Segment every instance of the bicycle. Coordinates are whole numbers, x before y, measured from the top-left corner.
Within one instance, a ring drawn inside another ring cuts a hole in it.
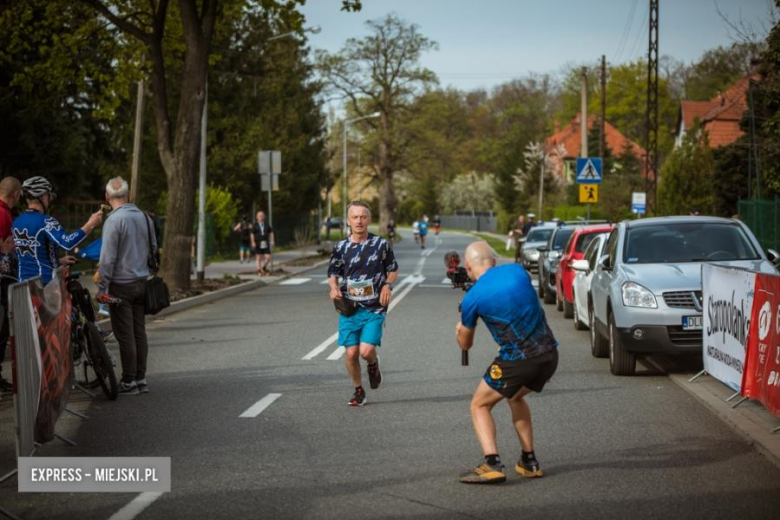
[[[76,374],[76,366],[83,365],[83,380],[77,380],[77,383],[87,388],[93,388],[100,386],[103,392],[110,401],[118,398],[118,383],[114,368],[114,363],[96,324],[95,314],[89,291],[77,281],[81,273],[75,272],[66,277],[67,289],[71,297],[72,303],[71,342],[74,378]],[[107,303],[118,304],[121,300],[114,298],[109,298]]]

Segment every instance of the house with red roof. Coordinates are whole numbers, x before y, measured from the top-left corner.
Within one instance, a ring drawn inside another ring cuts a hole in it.
[[[708,133],[710,147],[715,148],[728,145],[737,140],[744,133],[738,125],[748,107],[747,97],[750,81],[758,81],[761,77],[757,74],[750,74],[741,78],[727,90],[708,101],[694,101],[682,100],[680,109],[676,134],[675,147],[680,145],[685,134],[698,120],[704,131]]]
[[[576,159],[580,157],[581,143],[581,115],[579,112],[566,127],[559,129],[557,121],[554,133],[545,140],[545,149],[548,154],[549,160],[556,174],[565,182],[573,182],[576,174]],[[606,146],[612,151],[613,155],[620,155],[627,147],[640,161],[644,162],[645,150],[635,142],[628,138],[606,120],[604,127]],[[598,124],[598,119],[594,116],[588,116],[588,130],[592,129],[594,125]]]

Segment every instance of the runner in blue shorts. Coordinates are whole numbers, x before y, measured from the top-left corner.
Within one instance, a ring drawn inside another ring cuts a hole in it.
[[[392,249],[384,238],[368,233],[371,216],[370,208],[362,202],[352,202],[348,207],[348,222],[352,230],[351,236],[338,242],[334,247],[328,270],[328,278],[331,299],[338,302],[343,308],[345,302],[355,306],[356,312],[349,316],[342,314],[339,318],[339,345],[346,347],[345,363],[355,389],[348,405],[353,406],[363,406],[367,397],[362,385],[360,358],[366,359],[370,388],[377,389],[382,380],[376,348],[380,346],[385,318],[392,296],[393,284],[398,275],[398,267]]]

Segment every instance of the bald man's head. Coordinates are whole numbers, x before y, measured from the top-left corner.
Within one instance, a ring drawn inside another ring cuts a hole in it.
[[[471,279],[476,280],[486,271],[496,265],[496,258],[493,249],[484,241],[475,241],[466,248],[465,255],[465,266]]]
[[[10,176],[6,176],[0,182],[0,197],[8,206],[12,208],[17,205],[21,196],[21,183],[17,178]]]

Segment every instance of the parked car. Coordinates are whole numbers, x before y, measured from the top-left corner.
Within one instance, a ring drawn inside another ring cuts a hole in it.
[[[326,219],[323,223],[326,230],[333,229],[341,229],[343,226],[343,217],[331,217],[330,219]]]
[[[521,247],[521,260],[523,267],[530,271],[538,268],[538,263],[540,254],[537,248],[545,246],[549,239],[555,229],[555,225],[545,223],[532,228],[529,232],[528,236],[523,239],[523,243]]]
[[[584,251],[597,234],[612,231],[613,224],[582,225],[575,229],[563,250],[555,276],[556,292],[556,305],[558,310],[564,312],[564,317],[568,319],[573,317],[574,303],[572,287],[576,272],[571,267],[571,263],[584,257]]]
[[[637,355],[701,353],[702,345],[703,303],[701,275],[701,263],[709,262],[769,273],[777,273],[773,263],[778,260],[778,254],[770,249],[767,256],[750,230],[738,220],[696,216],[692,217],[661,217],[622,222],[611,233],[603,256],[599,259],[591,285],[590,315],[592,351],[596,356],[608,353],[610,370],[614,375],[631,375],[635,373]]]
[[[540,255],[538,262],[538,293],[545,303],[554,303],[556,298],[555,272],[556,272],[563,248],[573,232],[575,227],[560,223],[559,227],[556,227],[545,246],[538,248]]]
[[[593,238],[584,253],[584,258],[572,262],[571,267],[576,273],[572,288],[574,305],[573,316],[574,328],[577,330],[585,330],[590,326],[589,321],[588,304],[590,297],[590,287],[593,276],[598,260],[602,255],[609,233],[599,233]]]

